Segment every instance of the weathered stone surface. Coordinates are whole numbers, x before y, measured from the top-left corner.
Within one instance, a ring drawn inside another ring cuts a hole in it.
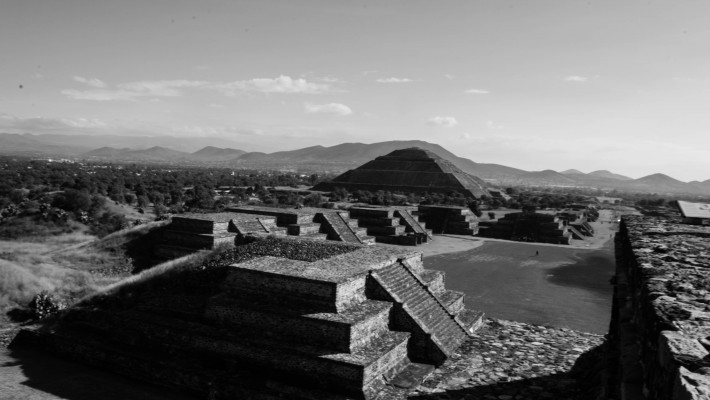
[[[385,381],[395,376],[414,360],[439,365],[454,353],[459,344],[472,333],[456,316],[463,311],[459,302],[452,313],[418,275],[423,270],[421,253],[391,248],[347,245],[330,242],[319,243],[292,238],[265,237],[224,252],[214,253],[208,261],[199,265],[174,266],[172,270],[151,273],[80,302],[56,318],[19,332],[12,348],[35,347],[126,376],[175,388],[200,396],[218,399],[237,398],[376,398]],[[390,270],[400,271],[383,287],[381,274]]]
[[[611,365],[618,373],[611,375],[608,384],[612,392],[619,396],[664,400],[679,399],[707,399],[710,361],[708,350],[710,346],[710,262],[710,228],[683,224],[671,218],[624,216],[617,240],[617,267],[614,306],[609,336],[612,351],[610,355]]]

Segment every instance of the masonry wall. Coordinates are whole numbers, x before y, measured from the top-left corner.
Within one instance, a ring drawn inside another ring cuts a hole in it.
[[[710,229],[685,225],[680,222],[649,217],[627,216],[622,219],[621,228],[616,240],[617,271],[614,279],[615,291],[608,342],[607,397],[621,399],[685,400],[710,399],[710,274]]]

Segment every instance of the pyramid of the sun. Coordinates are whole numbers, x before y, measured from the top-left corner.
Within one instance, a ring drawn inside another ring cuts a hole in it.
[[[346,172],[330,181],[318,183],[312,190],[331,191],[338,187],[344,188],[351,192],[359,190],[376,191],[381,190],[394,192],[413,193],[449,193],[456,191],[467,197],[479,198],[483,195],[489,195],[484,182],[480,179],[464,172],[453,164],[430,151],[416,147],[397,150],[368,162],[357,168]]]

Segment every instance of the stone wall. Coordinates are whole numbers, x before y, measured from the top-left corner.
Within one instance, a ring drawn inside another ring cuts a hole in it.
[[[674,220],[636,216],[627,216],[622,219],[621,228],[616,240],[617,271],[614,279],[615,291],[609,335],[607,397],[612,398],[664,400],[710,399],[710,274],[710,228],[686,225]]]

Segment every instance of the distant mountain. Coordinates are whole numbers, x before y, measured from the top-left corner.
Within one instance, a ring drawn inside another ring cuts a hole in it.
[[[224,138],[210,137],[143,136],[95,135],[66,135],[44,134],[40,135],[26,134],[16,134],[0,133],[0,154],[44,154],[48,156],[76,156],[101,147],[144,149],[156,146],[187,152],[194,152],[206,146],[213,146],[227,148],[253,148],[250,144],[238,142]]]
[[[622,180],[632,180],[632,178],[622,175],[613,173],[607,170],[599,170],[591,172],[587,175],[603,178]]]
[[[192,138],[161,136],[152,137],[122,136],[54,135],[5,134],[0,133],[0,154],[53,158],[57,157],[80,158],[118,162],[177,163],[196,165],[210,165],[226,167],[275,169],[310,172],[325,171],[339,173],[355,168],[377,157],[398,149],[418,147],[428,150],[453,163],[463,171],[497,185],[554,186],[590,187],[606,190],[623,190],[654,193],[681,193],[710,195],[710,181],[685,183],[662,174],[654,174],[637,180],[605,170],[596,171],[586,174],[576,169],[570,169],[560,173],[550,170],[532,172],[497,164],[476,162],[455,155],[439,145],[418,140],[404,141],[389,141],[369,144],[359,143],[345,143],[329,147],[313,146],[300,149],[272,153],[246,152],[237,148],[253,148],[248,144],[240,145],[227,139],[217,138]]]
[[[562,174],[569,175],[569,174],[576,175],[584,175],[584,173],[578,170],[574,169],[569,169],[567,170],[559,172]]]
[[[391,141],[368,144],[358,143],[345,143],[329,147],[319,146],[313,146],[291,151],[284,151],[267,154],[261,153],[247,153],[237,158],[234,164],[250,164],[256,166],[268,165],[286,167],[310,166],[319,165],[326,169],[343,171],[354,168],[377,157],[390,153],[395,150],[406,148],[417,147],[429,150],[442,157],[452,162],[462,170],[483,179],[495,179],[499,177],[511,177],[526,171],[514,168],[496,164],[477,163],[465,158],[458,157],[439,145],[417,140],[409,141]]]
[[[561,173],[551,170],[544,170],[542,171],[524,172],[519,174],[516,178],[517,185],[551,186],[579,186],[578,182],[574,179]]]
[[[231,160],[236,158],[246,153],[245,151],[236,149],[228,148],[220,148],[212,146],[207,146],[191,154],[192,158],[198,160],[210,161],[211,160],[217,160],[221,161],[226,160]]]
[[[657,173],[634,180],[630,182],[635,189],[647,189],[644,191],[652,191],[658,193],[666,193],[687,191],[693,187],[693,186],[681,181],[675,179],[664,174]]]
[[[170,149],[158,146],[155,146],[148,149],[136,150],[127,148],[119,149],[108,147],[104,147],[82,154],[83,157],[90,159],[99,159],[115,161],[132,161],[155,162],[172,162],[191,159],[191,154]]]

